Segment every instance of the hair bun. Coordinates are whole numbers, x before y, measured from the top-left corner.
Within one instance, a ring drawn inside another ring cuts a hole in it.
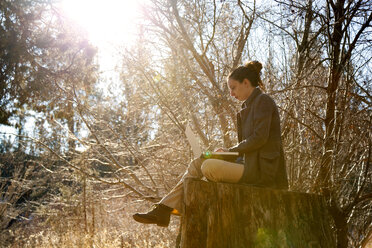
[[[250,61],[246,63],[245,66],[245,67],[254,69],[258,74],[260,73],[263,67],[261,63],[258,61]]]

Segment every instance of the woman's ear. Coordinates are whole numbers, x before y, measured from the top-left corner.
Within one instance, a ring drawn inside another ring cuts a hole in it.
[[[246,78],[243,80],[243,84],[248,87],[251,87],[252,86],[250,81]]]

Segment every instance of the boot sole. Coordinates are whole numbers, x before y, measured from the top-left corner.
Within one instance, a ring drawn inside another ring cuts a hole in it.
[[[156,224],[157,226],[164,227],[168,227],[169,223],[170,222],[166,223],[158,223],[156,220],[143,217],[136,214],[134,215],[133,216],[134,220],[136,220],[138,222],[145,224]]]

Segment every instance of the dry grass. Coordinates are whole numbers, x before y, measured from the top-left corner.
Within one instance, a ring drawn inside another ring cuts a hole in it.
[[[78,197],[65,201],[40,207],[36,213],[32,215],[31,220],[19,222],[8,231],[8,239],[12,241],[3,247],[38,247],[42,248],[47,247],[149,247],[175,247],[176,238],[178,233],[179,223],[179,217],[172,216],[171,223],[168,228],[164,228],[153,225],[145,225],[135,222],[131,216],[136,212],[142,212],[147,210],[151,207],[150,203],[121,198],[108,200],[104,200],[100,197],[91,197],[85,212],[79,195]],[[101,196],[99,192],[97,195]]]

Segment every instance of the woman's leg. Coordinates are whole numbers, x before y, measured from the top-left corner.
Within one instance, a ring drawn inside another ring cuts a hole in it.
[[[175,209],[179,212],[181,212],[181,202],[183,191],[183,183],[186,178],[202,178],[203,176],[201,169],[202,164],[205,159],[197,158],[190,163],[186,171],[179,182],[177,184],[168,194],[161,199],[159,203],[169,207]]]
[[[167,195],[163,197],[159,204],[155,205],[155,208],[146,213],[137,213],[132,216],[137,221],[146,224],[156,224],[159,226],[167,227],[169,225],[170,217],[172,210],[175,209],[181,212],[181,202],[183,191],[183,182],[185,178],[201,178],[203,175],[201,171],[201,166],[204,160],[199,158],[193,161],[189,164],[188,168],[182,178],[178,183]]]
[[[180,181],[178,183],[167,195],[163,197],[159,203],[178,210],[180,213],[181,209],[181,200],[183,192],[183,183],[185,178],[201,178],[204,176],[208,179],[215,182],[220,182],[237,183],[241,178],[243,174],[244,170],[244,165],[217,159],[207,159],[207,160],[198,158],[191,162],[187,170]]]
[[[243,175],[244,170],[244,166],[243,164],[235,163],[217,159],[209,159],[204,161],[201,167],[202,174],[208,179],[215,182],[220,182],[235,183],[239,182],[239,181]]]

